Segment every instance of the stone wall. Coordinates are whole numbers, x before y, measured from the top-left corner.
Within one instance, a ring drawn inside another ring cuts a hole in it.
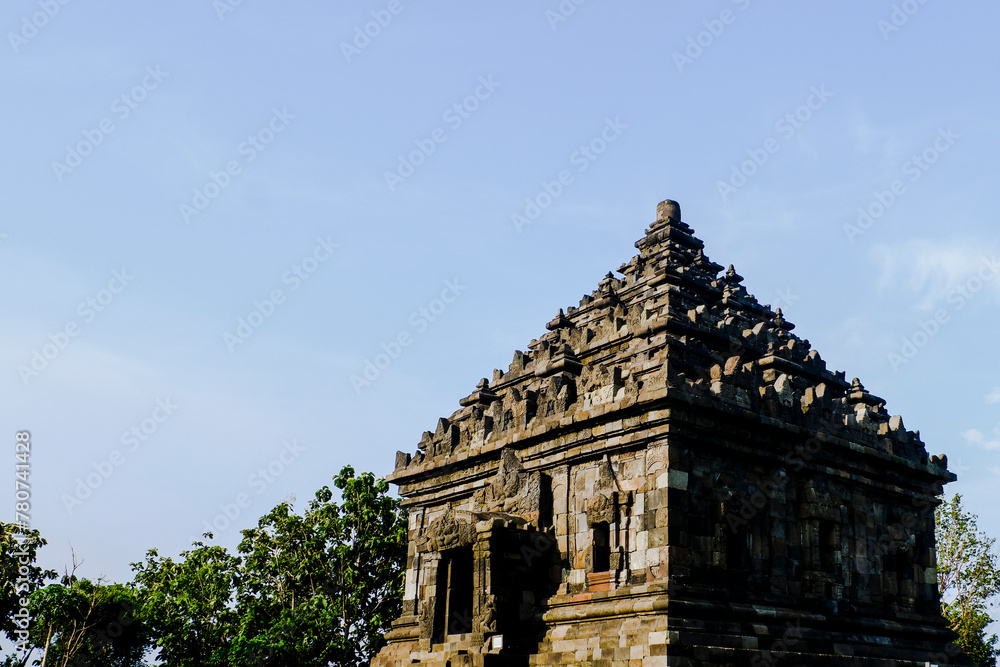
[[[399,453],[392,479],[410,511],[410,543],[404,610],[375,665],[593,664],[602,665],[911,665],[968,663],[947,644],[952,637],[940,615],[935,572],[933,510],[943,484],[954,479],[943,457],[928,457],[921,439],[885,410],[885,401],[827,366],[780,311],[758,303],[742,286],[742,276],[709,261],[674,202],[663,202],[635,257],[574,307],[558,313],[542,336],[460,402],[461,408],[422,436],[416,454]]]

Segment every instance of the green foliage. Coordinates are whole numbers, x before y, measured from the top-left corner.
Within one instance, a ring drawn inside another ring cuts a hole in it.
[[[38,590],[31,596],[30,609],[33,618],[31,634],[31,643],[44,651],[46,667],[142,667],[143,657],[150,642],[148,628],[134,614],[137,604],[136,591],[120,584],[105,585],[66,575],[61,584],[51,584]]]
[[[31,656],[26,654],[28,644],[19,644],[28,640],[24,635],[18,636],[18,620],[15,615],[20,613],[21,608],[20,599],[27,599],[46,582],[56,577],[56,571],[44,570],[37,565],[37,551],[46,544],[37,530],[22,532],[19,525],[0,522],[0,631],[16,644],[23,653],[6,657],[0,667],[21,667]]]
[[[962,608],[958,605],[946,605],[945,610],[945,615],[951,626],[960,636],[955,642],[977,667],[995,667],[998,654],[996,646],[999,637],[994,634],[986,638],[986,628],[994,620],[981,608],[974,607],[966,610],[964,618]]]
[[[142,616],[146,618],[160,651],[160,658],[172,667],[225,665],[238,619],[235,609],[235,593],[241,585],[239,561],[221,547],[195,542],[194,549],[182,553],[180,561],[160,557],[156,549],[149,550],[145,562],[131,565],[136,572],[134,582],[140,593]]]
[[[945,500],[936,510],[937,572],[944,613],[959,636],[956,642],[978,667],[995,667],[1000,650],[996,646],[998,639],[996,635],[985,637],[986,627],[994,621],[987,611],[992,607],[991,599],[1000,592],[1000,569],[994,547],[996,539],[978,530],[976,516],[963,510],[961,495],[956,494],[951,501]]]
[[[257,526],[243,531],[238,555],[198,542],[176,562],[150,550],[144,563],[133,564],[144,607],[163,661],[172,667],[294,667],[365,664],[372,658],[391,622],[400,611],[407,539],[406,516],[398,501],[388,496],[388,484],[369,473],[358,474],[348,465],[333,479],[342,501],[334,502],[330,487],[322,487],[299,516],[284,502],[259,520]]]
[[[46,542],[36,530],[20,535],[16,524],[0,524],[0,564],[3,589],[0,598],[0,627],[7,636],[18,644],[18,653],[5,658],[0,667],[22,667],[44,663],[47,667],[66,667],[80,665],[91,667],[137,667],[144,664],[142,658],[149,643],[143,624],[135,619],[131,613],[137,604],[134,591],[122,585],[104,585],[68,575],[59,583],[48,583],[57,577],[56,571],[42,569],[36,564],[37,552]],[[23,600],[27,602],[26,613],[31,622],[26,630],[17,626]]]

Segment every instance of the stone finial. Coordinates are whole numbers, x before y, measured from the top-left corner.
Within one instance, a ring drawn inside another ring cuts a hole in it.
[[[657,206],[657,220],[667,220],[672,219],[678,221],[682,221],[680,204],[673,200],[667,200],[660,202]]]
[[[743,276],[739,275],[735,270],[734,265],[730,264],[723,278],[728,284],[740,284],[743,280]]]
[[[679,204],[672,200],[666,200],[657,205],[657,219],[647,229],[644,237],[635,242],[635,246],[640,249],[642,258],[646,258],[650,255],[672,248],[683,248],[689,250],[693,250],[704,246],[703,242],[693,236],[693,229],[681,220],[681,212]]]
[[[885,405],[885,400],[870,393],[857,377],[852,379],[851,386],[845,399],[848,404],[853,405],[861,403],[871,406],[879,410]]]
[[[773,320],[774,325],[786,331],[790,331],[794,329],[795,325],[784,318],[781,308],[777,308],[775,312],[775,316]]]
[[[548,330],[552,331],[564,328],[569,328],[573,327],[572,321],[566,317],[564,310],[560,308],[556,317],[545,326]]]
[[[484,404],[488,405],[494,401],[499,400],[499,396],[491,390],[488,379],[484,378],[479,381],[475,391],[469,396],[460,400],[460,405],[463,407],[479,404]]]

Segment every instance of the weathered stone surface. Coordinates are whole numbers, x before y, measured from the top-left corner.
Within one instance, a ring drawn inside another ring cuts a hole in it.
[[[576,306],[559,311],[542,336],[460,402],[461,408],[422,436],[415,455],[397,454],[393,480],[410,510],[410,541],[404,612],[373,665],[562,665],[640,666],[811,665],[902,667],[970,663],[949,644],[953,636],[941,617],[936,583],[933,511],[943,484],[953,480],[945,457],[928,457],[923,442],[856,379],[848,383],[843,372],[832,372],[782,312],[759,303],[742,285],[742,275],[710,261],[676,203],[667,200],[637,246],[640,254],[607,276]]]
[[[418,550],[427,551],[444,551],[465,546],[471,546],[475,540],[476,532],[475,526],[466,521],[458,519],[450,507],[443,515],[432,521],[425,533],[420,536],[416,542]]]

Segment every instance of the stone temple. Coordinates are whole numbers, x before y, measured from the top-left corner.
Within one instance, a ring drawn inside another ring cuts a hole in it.
[[[943,484],[956,479],[943,456],[928,456],[918,432],[911,431],[857,380],[831,370],[784,316],[747,293],[740,275],[709,260],[674,201],[664,201],[631,260],[599,282],[598,289],[548,322],[546,333],[461,400],[459,410],[424,434],[414,455],[399,452],[391,475],[409,511],[409,547],[403,608],[373,666],[545,665],[668,666],[804,665],[904,667],[970,663],[955,647],[940,610],[935,570],[934,509]]]

